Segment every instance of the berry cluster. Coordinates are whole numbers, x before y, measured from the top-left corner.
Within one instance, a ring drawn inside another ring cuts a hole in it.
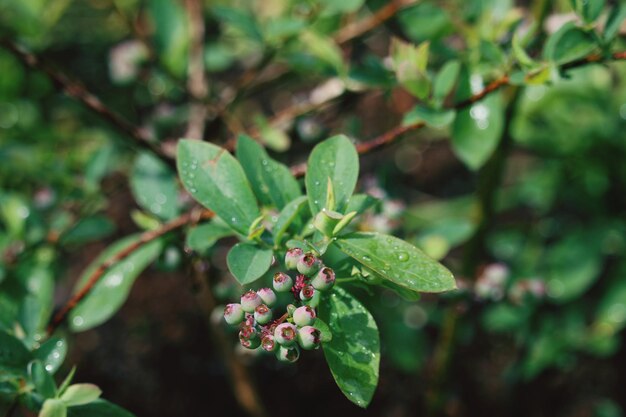
[[[274,352],[279,360],[287,362],[295,362],[299,357],[301,348],[307,350],[319,348],[321,331],[313,326],[317,314],[315,309],[320,300],[320,293],[331,288],[336,280],[334,270],[323,265],[322,261],[311,253],[304,253],[300,247],[288,250],[285,259],[285,264],[288,270],[298,271],[295,280],[289,273],[281,272],[276,273],[273,278],[273,289],[263,288],[257,291],[251,290],[243,294],[240,303],[228,304],[224,311],[224,317],[227,324],[240,326],[239,338],[241,345],[249,349],[260,348],[268,352]],[[288,304],[286,313],[278,319],[272,321],[273,316],[271,308],[278,301],[274,291],[281,293],[292,292],[296,304]]]

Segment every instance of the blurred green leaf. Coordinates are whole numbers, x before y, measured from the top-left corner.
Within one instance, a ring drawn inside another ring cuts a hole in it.
[[[171,170],[166,164],[151,154],[143,152],[135,160],[132,172],[130,178],[130,185],[135,199],[141,207],[162,219],[169,220],[175,217],[179,213],[178,204],[178,186],[175,174]]]
[[[504,107],[501,93],[495,92],[467,108],[458,111],[452,129],[452,143],[455,154],[472,170],[478,170],[488,159],[497,147],[503,133],[504,121]],[[467,72],[461,77],[460,93],[465,92],[464,98],[468,96],[470,92],[476,92],[483,87],[482,80],[478,74],[470,76]],[[470,88],[470,83],[479,88]]]
[[[148,10],[153,21],[155,29],[154,36],[154,41],[158,54],[159,58],[165,67],[177,76],[182,77],[186,69],[187,57],[187,49],[189,45],[189,40],[188,19],[182,4],[174,0],[154,0],[148,3]]]
[[[61,400],[55,399],[47,399],[44,403],[42,408],[39,413],[38,417],[67,417],[67,408],[65,404]]]
[[[342,52],[332,38],[323,35],[310,30],[308,30],[301,33],[300,38],[303,45],[306,51],[317,58],[331,66],[335,70],[338,75],[343,76],[347,74],[347,69],[343,59]]]
[[[213,211],[231,227],[242,234],[247,235],[249,227],[259,216],[259,210],[256,200],[244,171],[239,163],[228,151],[215,145],[197,140],[184,139],[179,141],[177,155],[177,162],[179,174],[184,186],[199,203]]]
[[[98,399],[85,405],[73,406],[68,409],[68,417],[134,417],[133,414],[122,408],[103,399]]]
[[[607,42],[613,40],[618,33],[622,24],[626,18],[626,4],[622,3],[618,3],[612,7],[607,19],[604,30],[604,38]]]
[[[404,115],[402,123],[405,126],[414,124],[420,122],[425,122],[426,124],[436,128],[441,128],[448,125],[454,121],[456,114],[456,110],[438,110],[423,106],[418,104],[412,109]]]
[[[351,295],[341,288],[336,287],[325,302],[320,307],[322,320],[328,323],[332,334],[332,340],[323,343],[324,354],[332,375],[340,389],[348,399],[359,406],[364,408],[368,406],[372,398],[378,383],[380,355],[380,344],[378,328],[373,318],[367,309]]]
[[[61,396],[60,399],[68,406],[75,406],[87,404],[92,402],[99,398],[102,392],[99,387],[93,384],[82,383],[80,384],[75,384],[68,386]]]
[[[569,22],[564,25],[556,32],[549,37],[545,45],[543,54],[544,58],[553,61],[557,64],[561,64],[573,61],[577,59],[582,58],[590,53],[596,48],[596,44],[591,34],[575,26],[574,22]]]
[[[106,238],[106,237],[111,235],[115,230],[115,225],[110,219],[103,215],[96,214],[92,216],[82,218],[70,229],[60,236],[59,241],[62,245],[74,245],[83,244],[92,241]]]
[[[461,68],[458,60],[452,60],[454,61],[449,61],[440,69],[435,78],[433,88],[433,97],[437,100],[442,100],[450,93],[456,82]]]
[[[51,374],[45,369],[45,365],[39,360],[35,360],[30,362],[28,369],[29,377],[37,392],[44,398],[54,398],[56,395],[56,386]]]
[[[123,259],[117,262],[111,267],[107,269],[84,299],[72,310],[69,316],[69,323],[72,330],[77,332],[84,331],[101,324],[111,317],[122,305],[126,299],[135,280],[144,269],[159,256],[162,248],[162,241],[157,239],[141,246]],[[116,242],[103,251],[88,267],[75,287],[75,291],[79,291],[88,281],[93,272],[109,259],[124,251],[130,246],[135,245],[140,236],[132,235]]]
[[[202,224],[192,228],[187,232],[186,245],[191,249],[200,253],[204,253],[214,246],[217,241],[222,238],[234,235],[234,232],[228,227],[215,221],[210,221],[212,222]]]
[[[227,256],[227,263],[230,271],[240,284],[244,285],[255,281],[268,271],[271,265],[273,258],[273,251],[270,249],[263,249],[255,245],[247,243],[238,243],[230,250]]]
[[[54,374],[59,369],[65,358],[67,351],[67,344],[64,338],[53,336],[42,343],[37,349],[33,351],[34,356],[42,362],[45,368],[49,373]]]
[[[0,371],[5,372],[18,373],[20,374],[25,373],[27,365],[32,358],[31,353],[26,348],[22,342],[11,335],[3,331],[0,331]]]

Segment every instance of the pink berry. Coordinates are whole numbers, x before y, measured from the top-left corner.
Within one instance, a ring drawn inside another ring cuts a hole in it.
[[[270,307],[274,305],[277,299],[276,295],[272,289],[268,288],[262,288],[257,291],[257,293],[262,300],[264,304],[265,304]]]
[[[248,313],[253,313],[256,307],[262,303],[262,300],[256,292],[251,290],[244,294],[241,298],[241,305],[244,311]]]
[[[319,271],[315,277],[311,282],[311,285],[316,289],[322,291],[329,289],[332,287],[335,281],[335,274],[333,270],[328,267],[324,267]]]
[[[296,326],[290,323],[282,323],[275,328],[274,334],[274,338],[280,345],[285,346],[289,346],[293,345],[296,339],[297,335],[297,330]]]
[[[296,270],[298,261],[302,257],[303,253],[302,249],[298,248],[293,248],[288,250],[285,256],[285,264],[287,269],[290,270]]]
[[[227,323],[231,325],[236,325],[242,322],[244,318],[244,312],[241,305],[237,303],[233,303],[227,305],[224,310],[224,318]]]
[[[257,323],[262,325],[266,324],[271,321],[272,317],[272,311],[264,304],[260,304],[262,305],[257,306],[254,313],[254,317]]]
[[[312,326],[304,326],[298,330],[298,337],[297,339],[299,344],[303,349],[310,350],[315,349],[319,346],[321,341],[320,336],[320,331]]]
[[[286,292],[290,290],[293,285],[293,281],[290,276],[282,272],[279,272],[274,275],[273,282],[273,288],[278,292]]]
[[[301,289],[299,296],[300,295],[300,300],[306,301],[312,299],[316,292],[313,286],[308,284]]]
[[[294,311],[293,316],[293,320],[296,325],[300,327],[307,326],[313,323],[316,317],[315,310],[309,306],[301,306]]]

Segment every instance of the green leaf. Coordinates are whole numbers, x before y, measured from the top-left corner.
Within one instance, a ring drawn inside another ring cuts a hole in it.
[[[285,234],[289,227],[293,224],[296,229],[301,229],[303,226],[306,219],[310,218],[310,210],[308,204],[308,200],[306,196],[300,196],[289,203],[285,206],[279,215],[273,228],[274,239],[276,243],[280,243],[281,237]]]
[[[297,181],[290,172],[288,167],[270,158],[264,148],[251,138],[245,135],[240,135],[237,142],[237,146],[236,155],[243,168],[255,194],[260,201],[265,205],[272,204],[280,210],[288,203],[301,195],[300,187]]]
[[[597,46],[591,34],[575,26],[574,22],[569,22],[564,25],[556,32],[549,37],[546,43],[543,54],[546,59],[553,61],[557,64],[561,64],[573,61],[577,59],[582,58],[592,52]]]
[[[232,27],[252,40],[259,42],[263,42],[263,36],[254,15],[243,8],[218,5],[212,7],[212,11],[219,22],[225,25]]]
[[[422,121],[431,126],[437,128],[445,127],[454,121],[456,115],[456,111],[452,109],[444,109],[438,110],[420,105],[417,105],[404,115],[402,123],[404,125],[411,125]]]
[[[63,245],[73,245],[80,244],[105,238],[115,231],[115,225],[108,217],[101,215],[95,215],[90,217],[86,217],[82,219],[60,237],[59,242]]]
[[[438,100],[442,100],[450,93],[456,82],[461,68],[459,61],[453,60],[446,63],[438,73],[434,81],[433,92],[433,97]]]
[[[35,387],[36,391],[45,398],[54,398],[56,395],[56,386],[54,380],[49,372],[45,368],[44,364],[40,360],[35,360],[29,363],[28,369],[29,377]]]
[[[366,0],[346,0],[342,1],[330,0],[319,0],[319,3],[323,9],[323,14],[326,15],[342,14],[354,12],[361,8],[365,1]]]
[[[186,68],[187,56],[187,52],[189,40],[188,20],[184,9],[180,3],[175,0],[153,0],[148,5],[148,10],[153,21],[154,25],[154,42],[157,52],[157,56],[165,66],[169,70],[178,76],[182,76]]]
[[[26,371],[26,367],[32,358],[31,353],[26,348],[22,342],[13,336],[0,330],[0,371],[8,371],[20,373],[24,373]]]
[[[60,398],[67,406],[74,406],[87,404],[92,402],[99,398],[102,392],[100,388],[93,384],[85,383],[69,385]]]
[[[143,152],[137,157],[134,164],[130,179],[131,190],[136,201],[142,208],[163,219],[168,220],[173,218],[179,213],[178,206],[178,186],[175,174],[172,171],[166,164],[151,154]]]
[[[303,46],[307,52],[334,68],[338,75],[344,76],[347,72],[347,69],[344,63],[341,49],[338,46],[330,37],[309,30],[303,32],[300,37]]]
[[[88,404],[77,406],[73,406],[68,409],[68,417],[134,417],[134,415],[126,410],[114,404],[102,399],[98,399]]]
[[[334,191],[336,206],[327,208],[343,213],[354,190],[358,178],[359,164],[358,155],[355,147],[346,136],[338,135],[326,140],[317,145],[309,156],[305,182],[312,214],[316,214],[323,209],[327,200],[328,184],[329,179]]]
[[[211,222],[205,223],[192,228],[188,231],[186,241],[186,246],[200,253],[204,253],[210,249],[219,239],[234,235],[233,231],[228,227],[212,220]]]
[[[244,285],[252,282],[261,277],[264,273],[268,271],[271,265],[273,256],[273,251],[269,249],[262,249],[255,245],[248,243],[238,243],[230,250],[227,256],[227,263],[230,271],[240,284]]]
[[[339,249],[357,261],[375,272],[383,278],[412,291],[429,292],[440,292],[452,290],[456,288],[454,277],[443,265],[425,255],[422,251],[407,242],[392,236],[375,233],[356,232],[342,237],[335,242]]]
[[[56,372],[63,362],[67,352],[67,343],[63,338],[57,337],[51,337],[40,345],[37,349],[33,351],[35,358],[41,360],[44,365],[46,370],[52,374]]]
[[[55,399],[46,399],[39,413],[38,417],[67,417],[67,408],[65,404],[61,400]]]
[[[613,40],[618,33],[623,22],[626,17],[626,4],[622,3],[614,6],[611,10],[607,19],[604,30],[604,38],[607,42]]]
[[[358,213],[356,214],[361,214],[378,203],[379,200],[376,198],[367,194],[355,194],[350,197],[349,203],[344,211],[348,213],[353,211]]]
[[[415,46],[393,37],[391,45],[391,54],[394,70],[399,83],[415,96],[423,100],[427,97],[430,90],[431,83],[426,70],[428,61],[429,51],[429,42],[422,42],[419,46]]]
[[[283,152],[287,150],[291,144],[291,140],[287,134],[282,130],[274,126],[264,117],[260,115],[256,115],[254,118],[255,123],[258,127],[260,139],[268,148],[278,152]]]
[[[589,24],[594,22],[600,15],[605,5],[605,0],[570,0],[575,11],[582,17],[585,22]]]
[[[157,239],[141,246],[121,261],[117,262],[104,273],[90,292],[77,307],[72,310],[69,317],[70,328],[74,331],[83,331],[96,326],[104,322],[114,314],[119,309],[126,299],[134,281],[147,266],[158,257],[162,248],[162,241]],[[116,242],[107,248],[96,260],[91,263],[75,287],[75,291],[80,290],[87,282],[92,273],[103,263],[137,242],[139,235],[132,235]]]
[[[452,127],[452,143],[455,154],[472,170],[477,170],[485,163],[495,150],[502,136],[504,125],[504,112],[502,94],[496,91],[466,109],[459,110]],[[470,89],[470,75],[466,72],[461,78],[461,84],[458,89],[463,98],[469,96],[471,92],[475,93],[482,89],[482,83],[473,81],[480,80],[479,75],[472,75],[472,81],[475,87]]]
[[[512,39],[512,50],[515,58],[519,63],[521,65],[527,67],[531,67],[535,65],[535,61],[528,55],[524,48],[522,44],[522,40],[520,38],[519,32],[515,32]]]
[[[187,139],[183,139],[179,141],[177,152],[177,162],[179,174],[185,187],[197,201],[213,211],[231,227],[242,234],[247,235],[250,225],[259,217],[259,209],[250,185],[240,164],[233,156],[224,149],[210,143]]]
[[[332,340],[332,333],[328,324],[318,317],[314,321],[312,325],[314,327],[320,331],[320,339],[322,343],[326,343]]]
[[[322,343],[323,351],[330,370],[339,388],[348,399],[359,406],[364,408],[368,406],[372,398],[378,383],[380,355],[380,338],[377,326],[369,311],[356,299],[340,287],[335,287],[327,301],[320,306],[322,319],[327,322],[332,333],[332,340]]]

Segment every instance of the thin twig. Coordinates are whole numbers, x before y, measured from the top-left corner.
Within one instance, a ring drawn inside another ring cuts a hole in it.
[[[403,8],[418,2],[414,0],[394,0],[379,9],[373,14],[367,18],[348,25],[344,27],[334,35],[334,40],[339,44],[343,44],[364,34],[370,31],[391,18],[402,8]]]
[[[69,314],[93,289],[109,268],[126,258],[139,248],[156,239],[170,232],[180,228],[186,225],[195,223],[202,219],[213,218],[213,213],[207,210],[200,211],[192,210],[164,224],[157,229],[144,232],[139,239],[128,246],[124,249],[102,263],[94,270],[87,280],[85,285],[69,299],[59,311],[55,315],[51,321],[47,329],[47,334],[50,335],[64,322]]]
[[[190,24],[190,40],[187,89],[191,97],[188,123],[185,137],[197,139],[202,139],[204,135],[205,121],[207,113],[207,107],[202,102],[206,100],[208,92],[208,85],[204,65],[204,44],[205,26],[201,0],[186,0],[186,6]]]
[[[211,288],[207,271],[208,266],[199,260],[193,260],[192,263],[194,282],[196,289],[195,295],[199,306],[204,312],[206,322],[217,346],[227,369],[233,393],[237,401],[243,410],[253,417],[265,417],[268,415],[249,373],[245,366],[238,360],[233,351],[232,346],[222,326],[212,320],[212,314],[217,304],[216,300]]]
[[[131,123],[126,119],[106,106],[98,97],[86,89],[83,85],[78,82],[73,80],[63,73],[53,68],[36,55],[28,51],[9,39],[1,38],[0,45],[14,55],[23,63],[29,67],[44,72],[57,87],[86,107],[108,122],[118,130],[132,139],[136,145],[143,149],[149,150],[169,165],[174,167],[174,163],[171,157],[164,152],[157,143],[142,130]]]

